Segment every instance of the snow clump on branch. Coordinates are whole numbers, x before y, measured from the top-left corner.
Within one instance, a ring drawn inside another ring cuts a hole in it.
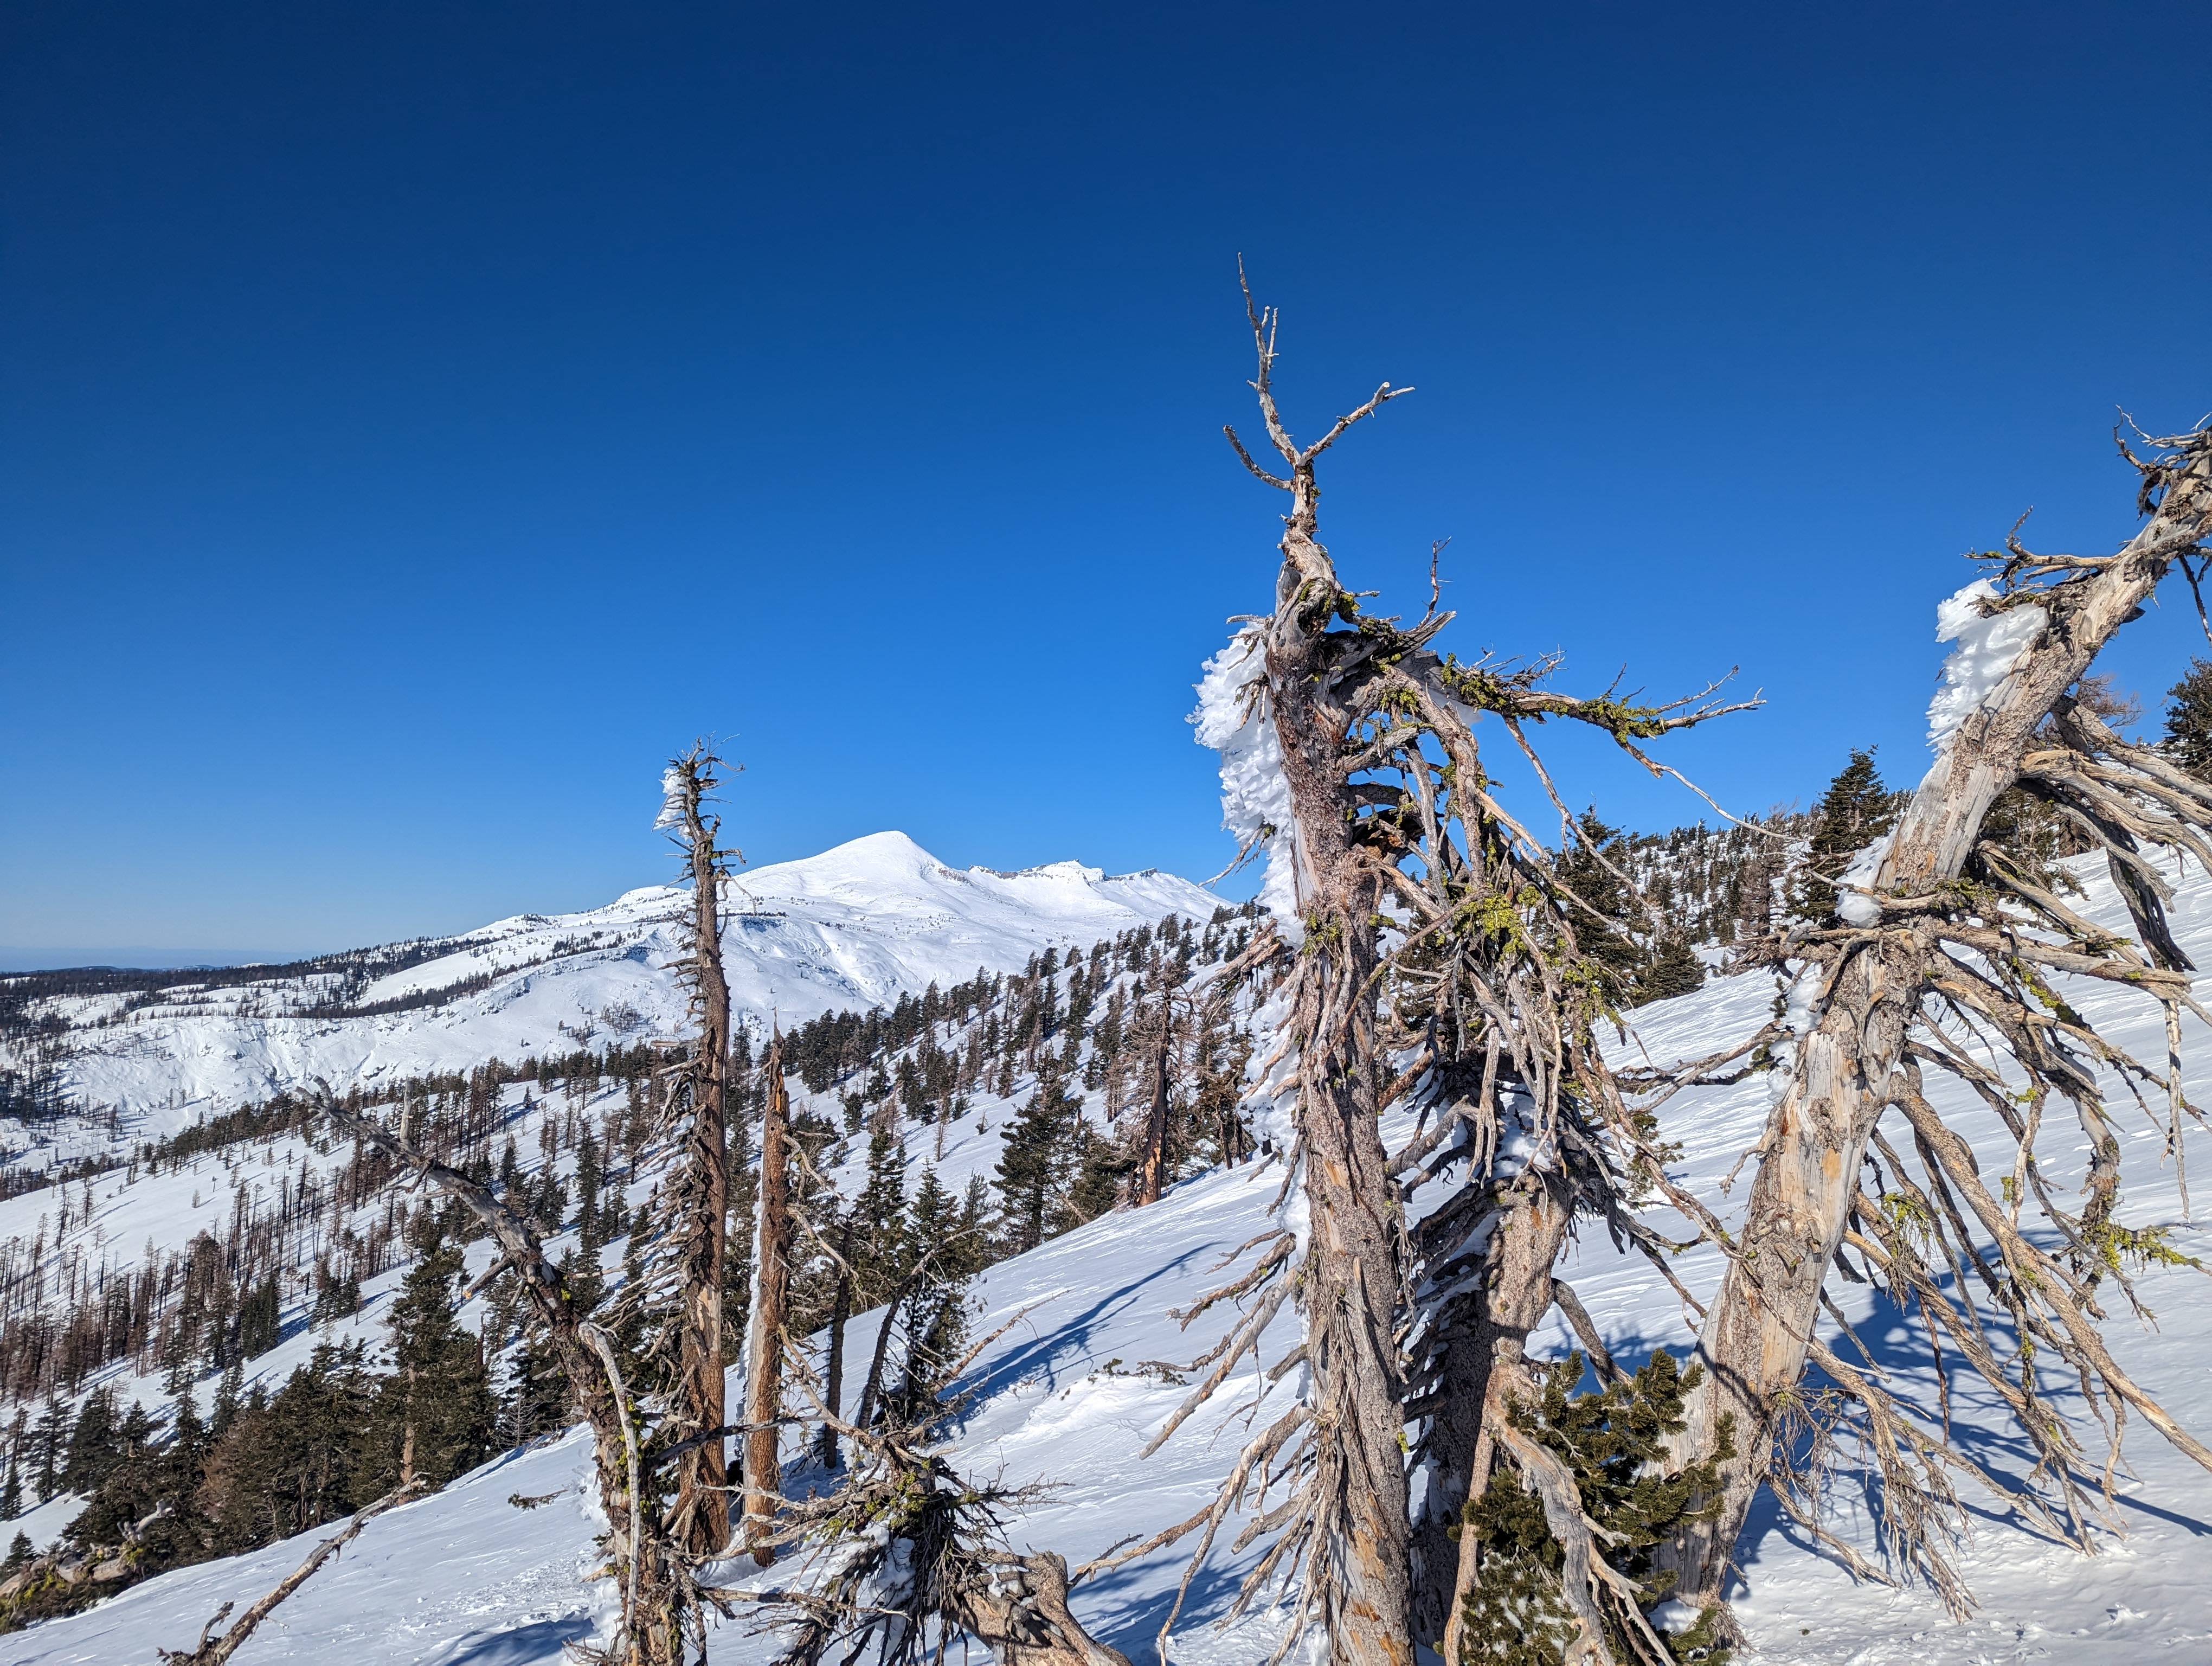
[[[1273,914],[1284,934],[1295,941],[1299,931],[1290,837],[1293,819],[1289,785],[1284,775],[1279,740],[1261,684],[1264,675],[1264,647],[1261,627],[1252,623],[1239,630],[1224,648],[1206,661],[1196,709],[1190,716],[1199,744],[1219,751],[1224,826],[1237,840],[1241,854],[1265,845],[1267,871],[1257,900]]]
[[[656,831],[683,825],[684,818],[684,782],[682,771],[672,764],[664,771],[662,778],[663,804],[653,825]]]
[[[1942,771],[1950,745],[1966,720],[1995,699],[2021,659],[2042,635],[2049,617],[2044,608],[2028,604],[1985,613],[1984,605],[1999,596],[1994,583],[1985,578],[1972,581],[1937,605],[1936,640],[1956,643],[1942,666],[1941,684],[1928,707],[1928,741],[1936,757],[1929,775]],[[1848,925],[1869,928],[1881,920],[1881,906],[1872,895],[1895,838],[1893,832],[1877,838],[1858,854],[1837,883],[1837,914]]]
[[[1986,578],[1974,581],[1938,605],[1936,641],[1957,642],[1942,667],[1942,683],[1929,707],[1929,744],[1939,755],[1947,750],[1960,725],[1995,696],[2021,655],[2040,637],[2049,618],[2045,608],[2025,605],[1985,614],[1981,604],[1997,597],[1996,587]]]

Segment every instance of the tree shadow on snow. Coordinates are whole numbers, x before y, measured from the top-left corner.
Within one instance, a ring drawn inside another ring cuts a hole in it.
[[[1152,1284],[1177,1273],[1198,1256],[1216,1246],[1197,1246],[1101,1297],[1079,1314],[1020,1343],[987,1370],[961,1379],[948,1389],[947,1397],[962,1407],[956,1425],[963,1429],[976,1410],[997,1395],[1030,1380],[1037,1380],[1048,1390],[1059,1387],[1060,1370],[1077,1361],[1091,1369],[1096,1357],[1091,1343],[1094,1331],[1133,1304],[1140,1292]]]
[[[541,1620],[500,1632],[471,1633],[455,1641],[452,1652],[437,1660],[436,1666],[533,1666],[565,1658],[566,1645],[588,1640],[595,1626],[587,1616],[577,1614],[556,1619]]]
[[[1942,1436],[1936,1363],[1920,1316],[1900,1310],[1883,1290],[1875,1290],[1867,1313],[1851,1324],[1856,1341],[1839,1332],[1826,1338],[1832,1349],[1850,1365],[1872,1369],[1930,1434]],[[1955,1347],[1945,1347],[1940,1369],[1952,1408],[1949,1433],[1952,1446],[2008,1489],[2029,1493],[2037,1456],[2008,1408]],[[1846,1453],[1829,1477],[1830,1505],[1860,1517],[1862,1526],[1844,1521],[1845,1536],[1864,1538],[1860,1551],[1878,1566],[1884,1508],[1879,1476],[1870,1459],[1855,1463],[1856,1446],[1846,1441]],[[2100,1499],[2097,1470],[2101,1463],[2103,1433],[2076,1381],[2045,1371],[2037,1380],[2039,1398],[2075,1429],[2083,1448],[2076,1477],[2093,1505]],[[1960,1508],[1970,1527],[1995,1535],[2022,1534],[2046,1546],[2067,1544],[2048,1525],[1990,1493],[1969,1474],[1954,1477]],[[1769,1535],[1841,1566],[1841,1560],[1785,1513],[1770,1492],[1762,1491],[1738,1541],[1735,1560],[1741,1569],[1754,1566]],[[2118,1512],[2154,1517],[2201,1537],[2212,1534],[2212,1524],[2134,1496],[2118,1494]],[[2008,1316],[1983,1309],[1981,1320],[2001,1360],[2010,1361],[2014,1335]],[[1827,1374],[1808,1366],[1805,1383],[1809,1392],[1833,1386]],[[2138,1423],[2130,1428],[2130,1445],[2158,1437]],[[1956,1300],[1954,1280],[1946,1275],[1940,1282]],[[1901,1578],[1908,1570],[1892,1564],[1885,1571]]]
[[[1157,1636],[1175,1602],[1176,1586],[1198,1541],[1194,1535],[1177,1544],[1085,1582],[1076,1589],[1076,1599],[1085,1624],[1099,1640],[1118,1649],[1139,1666],[1158,1662]],[[1208,1562],[1192,1580],[1170,1639],[1171,1651],[1198,1638],[1228,1616],[1242,1581],[1261,1552],[1259,1547],[1242,1555],[1225,1554],[1225,1541],[1218,1540]],[[1256,1593],[1246,1617],[1264,1614],[1271,1592]],[[1224,1523],[1224,1540],[1233,1538],[1232,1519]]]

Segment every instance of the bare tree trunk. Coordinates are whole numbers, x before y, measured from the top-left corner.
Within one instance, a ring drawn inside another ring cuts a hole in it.
[[[822,1462],[834,1467],[839,1461],[836,1426],[841,1418],[846,1332],[850,1317],[854,1290],[850,1261],[853,1226],[849,1215],[841,1228],[837,1255],[839,1263],[830,1322],[823,1389],[825,1419],[820,1435],[819,1453]]]
[[[671,1567],[653,1518],[652,1494],[641,1488],[629,1451],[634,1442],[621,1390],[587,1335],[556,1271],[547,1260],[533,1225],[483,1186],[334,1099],[325,1088],[319,1096],[324,1112],[338,1129],[411,1169],[461,1201],[487,1228],[501,1252],[501,1262],[520,1278],[576,1406],[592,1431],[599,1499],[608,1522],[607,1548],[635,1572],[623,1599],[624,1637],[612,1659],[660,1666],[681,1660],[681,1570]]]
[[[1483,1491],[1494,1456],[1485,1430],[1503,1413],[1494,1385],[1516,1380],[1529,1335],[1553,1305],[1553,1271],[1566,1240],[1571,1207],[1534,1170],[1525,1170],[1501,1202],[1470,1324],[1446,1347],[1441,1374],[1444,1395],[1427,1440],[1431,1467],[1431,1487],[1413,1539],[1418,1584],[1413,1602],[1419,1637],[1432,1642],[1441,1636],[1444,1659],[1457,1661],[1464,1603],[1479,1576],[1474,1535],[1462,1534],[1455,1546],[1449,1533],[1468,1502]]]
[[[1741,1235],[1698,1341],[1706,1377],[1687,1399],[1687,1425],[1671,1448],[1678,1464],[1713,1452],[1723,1420],[1732,1420],[1735,1456],[1724,1462],[1720,1509],[1668,1547],[1662,1564],[1680,1574],[1681,1594],[1701,1603],[1721,1601],[1735,1540],[1767,1470],[1775,1399],[1800,1381],[1818,1322],[1822,1286],[1848,1225],[1875,1123],[1901,1090],[1898,1072],[1938,947],[1936,918],[1923,911],[1850,946],[1812,1006],[1785,1095],[1772,1112]],[[1914,794],[1869,890],[1879,898],[1923,897],[1960,875],[1992,803],[2014,781],[2039,727],[2119,626],[2136,616],[2171,564],[2212,526],[2212,447],[2200,442],[2168,478],[2165,498],[2149,525],[2115,556],[2083,566],[2082,577],[2032,593],[2047,621],[2002,681],[1961,724]]]
[[[1404,1375],[1394,1327],[1401,1274],[1394,1192],[1377,1126],[1381,1082],[1376,1051],[1377,948],[1373,924],[1382,897],[1374,864],[1362,861],[1350,838],[1358,800],[1346,781],[1343,751],[1353,715],[1333,701],[1340,643],[1328,627],[1346,599],[1318,533],[1314,460],[1345,429],[1393,396],[1388,386],[1313,446],[1298,449],[1281,428],[1270,389],[1273,319],[1253,313],[1261,361],[1257,387],[1271,440],[1291,467],[1290,480],[1272,482],[1291,493],[1273,615],[1266,636],[1266,687],[1292,806],[1295,872],[1305,936],[1293,1022],[1302,1043],[1296,1108],[1310,1225],[1302,1286],[1314,1419],[1319,1428],[1303,1612],[1321,1622],[1338,1666],[1409,1666],[1413,1657],[1408,1605],[1409,1529],[1402,1414]]]
[[[744,1519],[745,1544],[760,1566],[773,1562],[775,1553],[769,1541],[781,1487],[779,1430],[783,1331],[788,1286],[792,1227],[789,1209],[788,1110],[780,1033],[772,1038],[763,1068],[767,1074],[766,1108],[763,1122],[755,1260],[756,1281],[748,1337]],[[830,1390],[833,1415],[842,1359],[833,1359]],[[842,1326],[832,1351],[842,1353]]]
[[[727,1103],[731,1039],[730,996],[721,958],[719,894],[724,854],[716,846],[717,823],[702,806],[714,783],[715,757],[696,746],[675,766],[682,793],[680,836],[686,849],[693,893],[691,985],[699,1018],[684,1185],[683,1307],[678,1388],[688,1432],[720,1428],[726,1421],[722,1299],[728,1198]],[[714,1438],[691,1448],[678,1462],[672,1525],[689,1550],[708,1556],[726,1549],[730,1539],[726,1460],[722,1440]]]
[[[1006,1566],[987,1585],[969,1587],[957,1598],[965,1626],[994,1651],[993,1658],[1005,1666],[1132,1666],[1121,1651],[1094,1640],[1074,1618],[1068,1607],[1069,1578],[1065,1560],[1054,1552],[1035,1552]]]
[[[1158,1201],[1164,1189],[1170,1104],[1168,1057],[1171,1032],[1170,1011],[1164,995],[1160,1006],[1160,1034],[1152,1060],[1152,1090],[1143,1154],[1131,1199],[1132,1207],[1143,1207]]]

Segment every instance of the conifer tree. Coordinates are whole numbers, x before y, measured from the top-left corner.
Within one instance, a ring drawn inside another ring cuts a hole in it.
[[[1632,1005],[1644,956],[1627,930],[1638,912],[1630,890],[1620,874],[1624,850],[1620,830],[1603,823],[1590,808],[1577,821],[1579,837],[1570,841],[1557,866],[1560,881],[1583,906],[1574,911],[1570,922],[1583,957],[1598,973],[1607,1001],[1616,1007]]]
[[[1847,764],[1830,782],[1815,812],[1809,846],[1792,902],[1792,913],[1800,920],[1820,923],[1833,916],[1837,894],[1832,883],[1856,854],[1893,826],[1899,808],[1875,767],[1875,748],[1852,749]]]
[[[911,1263],[908,1235],[904,1151],[889,1128],[879,1125],[870,1138],[866,1182],[848,1217],[854,1235],[853,1263],[860,1280],[855,1298],[865,1307],[884,1298],[902,1280]]]
[[[1067,1184],[1078,1153],[1072,1149],[1071,1132],[1076,1108],[1061,1081],[1048,1071],[1008,1128],[996,1172],[1009,1253],[1020,1253],[1036,1247],[1050,1234],[1061,1194]]]
[[[1081,1157],[1062,1209],[1062,1223],[1066,1228],[1083,1224],[1110,1213],[1121,1200],[1123,1180],[1128,1170],[1127,1160],[1114,1141],[1103,1135],[1085,1120],[1078,1119],[1077,1126]]]
[[[440,1487],[488,1456],[495,1416],[487,1376],[477,1344],[454,1322],[454,1291],[464,1268],[461,1253],[439,1232],[434,1216],[421,1216],[429,1222],[417,1262],[407,1275],[387,1320],[392,1371],[380,1383],[371,1412],[353,1499],[364,1504],[416,1481]]]
[[[2201,779],[2212,779],[2212,661],[2192,657],[2187,673],[2167,690],[2169,702],[2165,714],[2163,749],[2181,769]]]
[[[1692,993],[1705,986],[1706,969],[1686,938],[1677,933],[1662,938],[1637,984],[1634,1000],[1638,1005]]]

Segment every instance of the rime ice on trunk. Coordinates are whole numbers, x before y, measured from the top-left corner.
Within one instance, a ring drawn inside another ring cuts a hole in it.
[[[1458,1567],[1446,1535],[1451,1505],[1506,1459],[1561,1501],[1559,1465],[1515,1437],[1504,1415],[1523,1337],[1554,1300],[1552,1266],[1575,1211],[1618,1218],[1620,1165],[1649,1177],[1659,1161],[1614,1087],[1592,1039],[1605,995],[1577,932],[1602,917],[1560,879],[1548,852],[1492,798],[1470,725],[1492,711],[1549,787],[1521,724],[1555,717],[1599,727],[1644,769],[1667,774],[1638,744],[1734,709],[1705,691],[1659,708],[1554,694],[1540,687],[1557,659],[1463,666],[1428,646],[1452,617],[1436,603],[1413,626],[1364,613],[1318,539],[1315,458],[1400,391],[1385,386],[1305,448],[1283,431],[1270,385],[1275,319],[1250,304],[1262,418],[1288,477],[1270,474],[1229,434],[1247,469],[1289,496],[1273,611],[1209,661],[1200,690],[1199,739],[1221,751],[1225,819],[1248,851],[1267,845],[1267,900],[1282,934],[1255,947],[1285,965],[1284,1047],[1296,1050],[1288,1085],[1265,1066],[1263,1092],[1288,1098],[1307,1223],[1266,1237],[1256,1265],[1184,1311],[1184,1322],[1224,1299],[1249,1301],[1233,1333],[1206,1357],[1211,1371],[1146,1448],[1154,1450],[1224,1382],[1295,1288],[1304,1340],[1262,1373],[1270,1383],[1304,1364],[1305,1396],[1244,1446],[1211,1508],[1122,1557],[1201,1531],[1193,1574],[1229,1511],[1288,1480],[1293,1493],[1238,1540],[1274,1535],[1237,1600],[1296,1570],[1303,1588],[1277,1654],[1325,1647],[1332,1662],[1397,1666],[1442,1634]],[[1608,1626],[1644,1626],[1635,1585],[1608,1566],[1569,1511],[1563,1595],[1599,1659]],[[1380,1114],[1414,1093],[1435,1124],[1394,1156],[1381,1143]],[[1464,1162],[1455,1194],[1409,1243],[1406,1195]],[[1425,1463],[1431,1485],[1416,1609],[1408,1463]],[[1412,1414],[1402,1337],[1419,1337],[1422,1405]],[[1532,1156],[1499,1167],[1499,1129],[1513,1117]],[[1480,1283],[1483,1313],[1466,1312],[1462,1293]]]

